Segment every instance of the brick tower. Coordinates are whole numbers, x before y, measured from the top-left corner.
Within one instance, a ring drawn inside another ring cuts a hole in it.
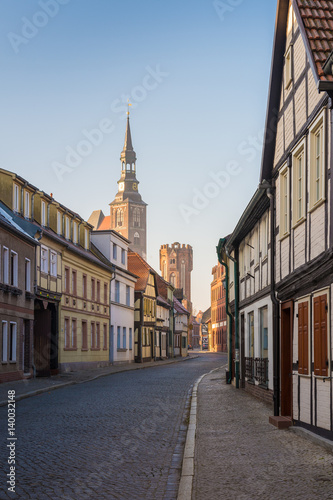
[[[172,284],[177,289],[182,289],[183,293],[183,305],[192,313],[191,292],[191,272],[193,269],[193,250],[191,246],[176,242],[171,245],[162,245],[160,249],[160,268],[164,279]]]

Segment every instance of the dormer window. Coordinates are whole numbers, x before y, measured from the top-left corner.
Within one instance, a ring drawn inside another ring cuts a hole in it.
[[[85,249],[88,250],[89,248],[89,233],[88,229],[85,229],[85,234],[84,232],[85,240]]]
[[[24,217],[26,218],[30,218],[30,193],[27,191],[25,191],[24,201],[25,199],[24,208]]]
[[[68,241],[70,238],[70,220],[67,216],[65,219],[65,237]]]
[[[41,204],[41,225],[44,226],[46,225],[46,205],[44,201],[42,201]]]
[[[78,239],[77,236],[77,223],[75,222],[73,222],[73,243],[76,244],[77,244]]]
[[[58,235],[61,235],[62,233],[62,215],[60,211],[58,211],[57,214],[57,231]]]
[[[20,203],[19,202],[19,186],[15,184],[14,183],[13,200],[13,209],[15,212],[19,212]]]

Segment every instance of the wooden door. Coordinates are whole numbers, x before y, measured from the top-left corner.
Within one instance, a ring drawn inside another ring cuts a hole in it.
[[[37,376],[50,376],[50,355],[51,333],[51,311],[48,309],[36,309],[35,312],[34,339],[34,363],[36,368],[36,372]]]

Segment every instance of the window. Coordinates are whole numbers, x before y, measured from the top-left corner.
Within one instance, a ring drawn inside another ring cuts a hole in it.
[[[322,115],[315,123],[310,131],[310,208],[313,208],[316,204],[324,199],[325,189],[324,162],[324,116]]]
[[[176,286],[175,281],[175,275],[173,272],[170,276],[170,282],[173,287],[174,287]]]
[[[100,323],[97,323],[96,326],[96,336],[95,345],[97,349],[100,349]]]
[[[65,318],[64,323],[64,331],[65,349],[71,348],[70,347],[70,320],[69,318]]]
[[[121,262],[124,266],[126,262],[125,260],[126,258],[126,253],[124,249],[122,249],[121,252]]]
[[[113,244],[113,259],[116,260],[117,260],[117,245],[115,244]]]
[[[77,244],[78,240],[78,230],[77,232],[78,227],[76,222],[73,222],[73,243],[76,244]]]
[[[8,358],[8,325],[7,321],[2,321],[2,362],[7,362]]]
[[[60,211],[57,211],[57,232],[60,236],[62,233],[62,215]]]
[[[134,245],[140,245],[140,237],[138,232],[135,232],[134,235]]]
[[[19,212],[20,204],[19,196],[19,192],[20,190],[18,185],[14,184],[13,203],[13,210],[17,212]]]
[[[121,347],[121,328],[119,325],[117,328],[117,349],[120,349]]]
[[[260,309],[259,309],[260,331],[260,350],[261,348],[260,357],[263,358],[268,358],[268,310],[267,306]]]
[[[91,280],[91,300],[94,301],[95,301],[95,280],[93,277]]]
[[[70,238],[70,219],[67,217],[65,217],[65,237],[68,241]]]
[[[87,328],[87,323],[86,321],[82,321],[82,350],[87,350],[88,348]]]
[[[16,352],[17,332],[17,325],[18,324],[10,322],[9,342],[9,361],[12,362],[16,361]]]
[[[96,347],[95,340],[96,342],[95,333],[95,323],[93,322],[91,322],[91,349],[95,349]]]
[[[13,286],[17,287],[18,285],[18,255],[16,252],[12,251],[11,252],[11,257],[10,276],[10,284]]]
[[[123,346],[122,346],[124,350],[126,347],[126,327],[123,327]]]
[[[308,323],[308,302],[298,303],[298,372],[301,374],[309,374],[309,346]]]
[[[72,319],[71,329],[70,346],[72,349],[76,349],[77,346],[76,339],[77,334],[76,329],[76,319]]]
[[[64,285],[65,293],[69,294],[70,292],[70,269],[66,267],[65,268],[64,278],[65,282]]]
[[[262,219],[261,228],[261,249],[262,257],[263,259],[266,255],[267,256],[268,251],[268,247],[267,240],[268,242],[267,235],[267,230],[268,232],[267,223],[267,216],[266,216]]]
[[[107,350],[107,324],[103,324],[103,349],[106,350]]]
[[[25,290],[29,292],[31,292],[31,262],[29,259],[25,259]]]
[[[24,212],[24,217],[26,218],[30,218],[30,193],[27,191],[25,191],[25,195]]]
[[[41,201],[41,225],[44,226],[46,225],[46,205],[44,201]]]
[[[129,350],[132,350],[132,328],[129,328]]]
[[[130,286],[126,285],[126,305],[129,306],[130,306]]]
[[[314,327],[314,374],[318,376],[328,376],[328,368],[327,323],[327,294],[313,298]]]
[[[254,260],[255,265],[259,263],[259,227],[256,227],[254,234]]]
[[[282,238],[289,233],[289,217],[290,213],[289,200],[290,200],[289,193],[289,171],[286,167],[280,174],[280,238]]]
[[[140,210],[139,208],[135,208],[133,212],[133,219],[134,227],[140,227]]]
[[[10,283],[9,282],[9,252],[8,248],[4,247],[3,248],[3,282],[6,284]]]
[[[305,164],[304,145],[304,141],[301,146],[293,155],[293,224],[295,225],[305,217]]]
[[[115,283],[115,302],[120,302],[120,282],[116,280]]]
[[[50,251],[50,272],[51,276],[56,277],[57,277],[57,253],[51,250]]]
[[[100,282],[101,281],[97,280],[97,296],[96,301],[100,303]]]
[[[288,88],[290,84],[292,81],[292,45],[290,45],[285,55],[285,88]]]
[[[87,299],[87,275],[83,274],[83,285],[82,283],[83,291],[83,298],[86,299]]]
[[[76,296],[77,294],[77,274],[75,270],[72,270],[72,294]]]
[[[47,248],[43,246],[41,248],[41,272],[46,273],[48,273],[48,248]]]
[[[122,226],[123,224],[123,210],[119,209],[117,209],[116,212],[116,226]]]
[[[249,342],[249,356],[250,358],[254,358],[254,312],[252,312],[248,314],[248,324]]]
[[[104,283],[104,304],[107,304],[108,302],[108,287],[107,283]]]

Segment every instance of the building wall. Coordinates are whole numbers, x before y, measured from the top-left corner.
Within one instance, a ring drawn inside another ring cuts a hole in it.
[[[182,288],[183,290],[184,298],[191,302],[191,273],[193,269],[193,251],[190,245],[175,243],[171,245],[162,245],[160,249],[160,268],[162,276],[166,281],[170,283],[176,288]],[[182,274],[182,265],[184,270]]]
[[[227,352],[227,326],[226,303],[226,298],[225,289],[222,282],[225,280],[225,268],[219,264],[213,267],[212,271],[213,277],[213,281],[211,284],[211,331],[212,329],[211,338],[211,349],[216,352]]]

